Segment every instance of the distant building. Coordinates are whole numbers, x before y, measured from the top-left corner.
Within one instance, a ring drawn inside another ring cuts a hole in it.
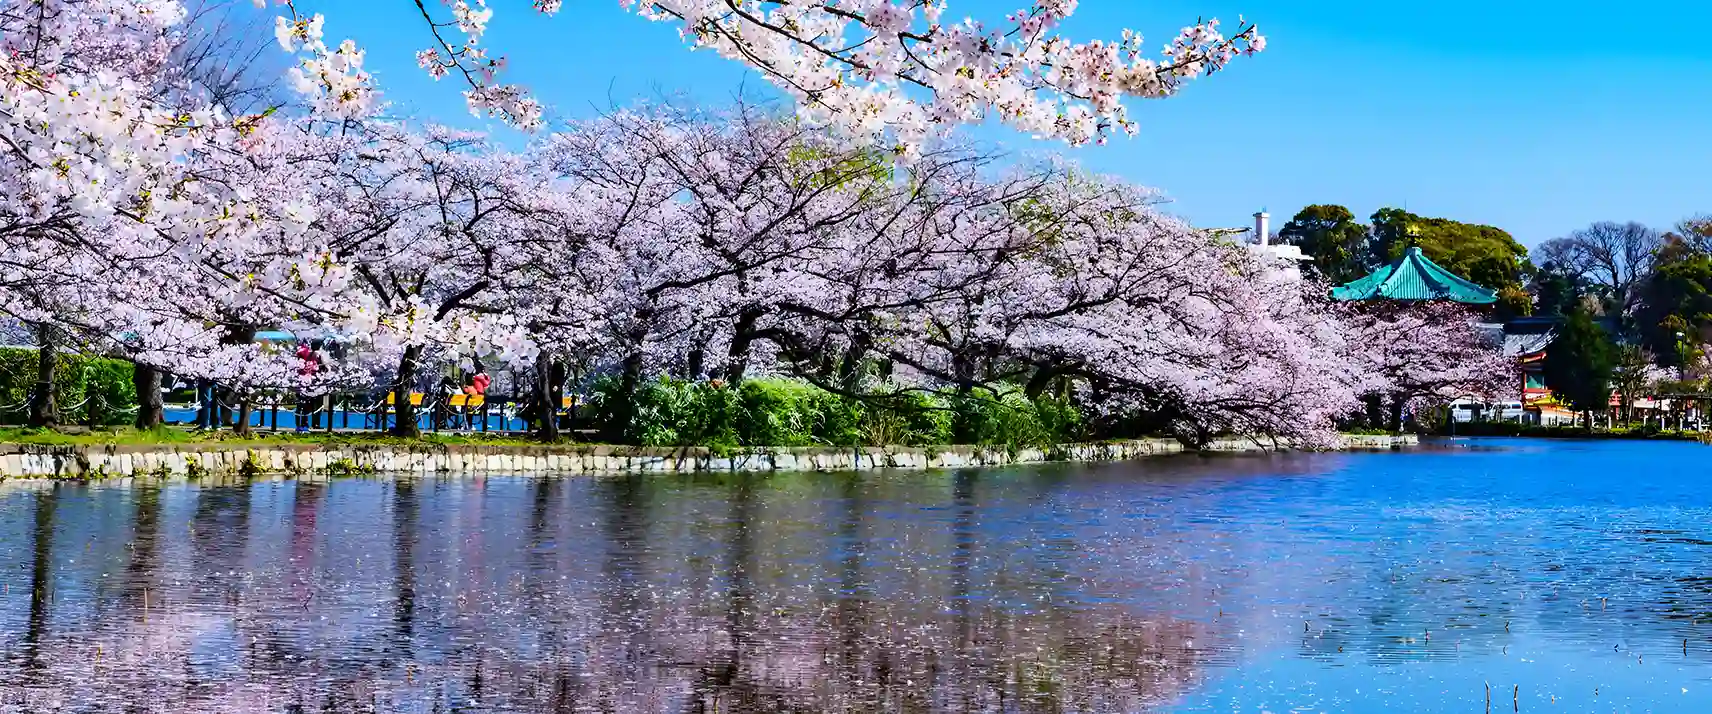
[[[1344,301],[1388,300],[1405,301],[1426,301],[1443,300],[1476,305],[1488,305],[1496,302],[1496,292],[1459,276],[1429,260],[1418,247],[1411,247],[1400,258],[1362,278],[1333,288],[1331,295],[1333,299]]]
[[[1517,360],[1521,405],[1529,421],[1546,424],[1574,419],[1574,415],[1558,405],[1545,381],[1543,374],[1543,362],[1546,349],[1555,338],[1562,319],[1558,317],[1521,317],[1507,323],[1483,325],[1488,329],[1495,331],[1502,342],[1503,355]]]
[[[1299,276],[1301,263],[1311,261],[1312,258],[1305,256],[1298,246],[1271,242],[1269,227],[1269,214],[1264,211],[1254,214],[1254,223],[1252,227],[1211,229],[1210,233],[1216,236],[1247,236],[1248,246],[1254,252],[1271,256],[1278,259],[1285,265],[1286,269]]]
[[[1532,316],[1517,318],[1502,324],[1487,324],[1482,327],[1501,335],[1504,355],[1517,360],[1523,408],[1530,420],[1540,424],[1573,423],[1580,416],[1559,404],[1546,381],[1544,374],[1544,360],[1548,349],[1557,336],[1559,327],[1565,319],[1561,316]],[[1664,405],[1652,399],[1638,398],[1629,406],[1642,409],[1655,409]],[[1603,317],[1596,320],[1609,334],[1620,335],[1614,318]],[[1620,402],[1620,395],[1613,393],[1611,405],[1616,408]]]

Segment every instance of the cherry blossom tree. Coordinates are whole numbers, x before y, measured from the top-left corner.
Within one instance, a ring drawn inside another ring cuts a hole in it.
[[[1238,55],[1259,53],[1267,44],[1254,25],[1241,22],[1228,37],[1215,18],[1185,26],[1155,57],[1147,54],[1141,34],[1125,29],[1119,39],[1075,43],[1055,33],[1077,8],[1077,0],[1038,0],[992,24],[949,16],[946,0],[773,0],[749,4],[732,0],[621,0],[621,5],[644,18],[677,25],[690,48],[710,50],[754,68],[797,103],[806,118],[835,128],[848,137],[887,142],[904,155],[922,149],[925,139],[949,126],[997,119],[1032,134],[1078,144],[1136,131],[1122,99],[1173,97],[1188,80],[1219,71]],[[521,128],[539,127],[543,109],[525,88],[499,81],[507,63],[483,42],[495,11],[486,0],[445,0],[443,10],[422,2],[413,3],[432,40],[417,56],[419,65],[436,78],[453,76],[466,85],[465,96],[472,113],[496,115]],[[370,100],[360,88],[362,53],[350,44],[330,51],[318,41],[325,20],[299,12],[291,0],[278,0],[287,10],[277,29],[287,49],[307,48],[299,84],[323,99],[323,106],[359,106]],[[556,15],[564,8],[560,0],[540,0],[533,7],[544,16]]]
[[[306,111],[233,115],[171,79],[185,12],[171,0],[65,0],[55,3],[0,3],[0,38],[17,51],[0,60],[0,267],[4,312],[72,345],[127,356],[142,366],[226,385],[242,413],[257,394],[387,385],[395,400],[397,433],[417,432],[411,396],[425,368],[480,356],[532,372],[531,403],[549,440],[566,369],[615,374],[623,395],[658,373],[739,381],[751,374],[787,374],[853,399],[887,399],[912,391],[990,400],[1008,392],[1065,394],[1113,419],[1139,419],[1197,445],[1223,433],[1324,444],[1362,392],[1434,396],[1480,381],[1487,365],[1451,315],[1334,311],[1320,287],[1254,253],[1160,211],[1155,192],[1058,163],[1011,162],[972,146],[932,140],[941,128],[995,114],[1025,129],[1079,143],[1128,127],[1121,96],[1161,96],[1262,42],[1250,27],[1226,39],[1209,23],[1191,28],[1160,63],[1137,58],[1128,45],[1072,44],[1050,35],[1075,4],[1042,1],[995,35],[972,24],[939,25],[943,4],[652,3],[644,12],[686,23],[695,43],[751,61],[796,94],[807,114],[783,118],[756,106],[709,114],[668,107],[619,112],[566,126],[514,154],[481,135],[376,118],[377,95],[355,44],[325,45],[322,18],[287,11],[275,39],[300,55],[290,81],[311,100]],[[472,103],[530,124],[523,92],[495,83],[480,37],[490,11],[460,2],[426,65],[471,81]],[[352,358],[307,375],[291,351],[255,339],[270,329],[340,336]],[[1388,351],[1360,350],[1390,335]]]
[[[64,0],[0,3],[0,39],[11,51],[0,63],[0,179],[10,182],[0,203],[0,219],[18,238],[8,243],[7,258],[23,276],[7,283],[9,309],[18,317],[51,328],[40,333],[73,335],[80,345],[94,349],[119,344],[140,357],[161,346],[148,344],[155,335],[173,335],[174,369],[254,375],[258,362],[240,347],[257,328],[334,311],[342,271],[306,237],[312,211],[287,155],[267,155],[268,144],[254,141],[264,116],[231,117],[190,84],[174,53],[186,46],[183,5],[169,0]],[[205,369],[183,358],[198,344],[227,355]],[[199,331],[216,335],[209,340],[188,339]],[[53,349],[42,350],[44,365],[52,359]]]
[[[1401,428],[1403,410],[1412,400],[1421,405],[1439,406],[1465,396],[1493,400],[1516,393],[1519,368],[1512,358],[1505,357],[1495,336],[1479,327],[1478,316],[1468,307],[1443,300],[1414,303],[1351,303],[1341,311],[1349,337],[1346,359],[1358,377],[1355,387],[1367,403],[1367,421],[1376,425],[1381,422],[1380,403],[1389,399],[1389,414],[1382,420],[1391,430]]]

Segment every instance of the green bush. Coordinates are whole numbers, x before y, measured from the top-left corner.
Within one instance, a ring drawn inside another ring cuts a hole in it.
[[[815,443],[816,402],[814,392],[819,392],[806,384],[775,379],[752,379],[746,381],[739,387],[738,432],[740,440],[746,445],[789,446],[807,446]]]
[[[54,385],[56,402],[60,405],[62,423],[87,424],[92,420],[103,425],[128,423],[133,416],[129,409],[136,406],[137,400],[132,379],[133,365],[127,361],[87,356],[75,353],[61,352],[58,356]],[[0,348],[0,411],[0,423],[22,423],[28,416],[27,408],[36,375],[38,351],[27,348]]]
[[[730,390],[662,375],[658,380],[642,382],[628,400],[620,392],[617,378],[604,379],[595,385],[596,416],[609,440],[649,446],[674,446],[697,445],[713,447],[731,447],[739,444],[735,426],[737,401]]]
[[[898,445],[911,446],[950,445],[954,439],[953,428],[954,416],[940,395],[923,392],[907,392],[882,400],[878,400],[868,405],[861,427],[862,443],[871,446]]]
[[[1081,414],[1069,400],[1046,396],[1032,401],[1018,389],[1008,387],[996,395],[977,393],[951,398],[956,443],[1016,446],[1040,446],[1077,441],[1083,439]]]
[[[1070,399],[1057,397],[1040,397],[1033,402],[1037,420],[1046,432],[1049,443],[1069,443],[1085,441],[1088,437],[1081,411]]]
[[[619,393],[617,379],[606,378],[595,385],[595,417],[611,441],[653,446],[705,446],[715,448],[758,446],[940,445],[955,443],[1020,446],[1049,444],[1081,438],[1081,413],[1067,400],[1049,399],[1030,401],[1018,390],[1006,390],[999,399],[950,396],[925,392],[911,392],[860,400],[838,395],[798,380],[778,378],[754,378],[734,387],[663,377],[642,383],[627,402]]]

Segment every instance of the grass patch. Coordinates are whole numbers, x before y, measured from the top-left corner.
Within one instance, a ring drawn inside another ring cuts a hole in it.
[[[159,427],[147,430],[124,427],[105,429],[66,429],[0,428],[0,443],[66,446],[214,444],[232,446],[259,446],[305,444],[350,446],[379,445],[406,446],[500,445],[521,446],[542,446],[543,442],[520,436],[480,434],[447,434],[427,433],[413,439],[378,433],[281,432],[277,433],[254,432],[248,437],[240,437],[230,431],[200,432],[174,427]]]
[[[1699,432],[1691,431],[1663,430],[1651,425],[1641,425],[1612,428],[1597,428],[1590,430],[1577,426],[1547,426],[1520,424],[1512,422],[1475,422],[1454,424],[1454,429],[1442,425],[1437,434],[1461,437],[1484,436],[1540,438],[1658,440],[1692,441],[1699,439]]]

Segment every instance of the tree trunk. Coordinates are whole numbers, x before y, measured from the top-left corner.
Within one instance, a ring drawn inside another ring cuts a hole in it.
[[[858,333],[852,340],[851,344],[846,352],[839,370],[840,385],[847,392],[854,393],[860,385],[861,379],[863,375],[862,362],[866,357],[873,340],[865,333]]]
[[[611,411],[611,422],[605,425],[606,437],[609,441],[622,442],[630,436],[631,424],[635,416],[636,394],[640,385],[643,355],[638,351],[627,355],[623,361],[618,392],[615,396],[618,402]]]
[[[247,437],[251,435],[251,426],[252,406],[249,396],[246,392],[238,397],[239,405],[237,412],[237,417],[234,423],[234,433],[240,437]]]
[[[733,339],[728,350],[728,358],[725,373],[725,381],[733,385],[739,383],[744,377],[748,364],[750,347],[754,338],[754,327],[761,314],[757,310],[745,310],[740,314],[734,329]]]
[[[231,405],[237,400],[237,393],[230,387],[216,387],[215,393],[216,403],[216,413],[220,425],[229,428],[235,428],[237,424],[236,416]]]
[[[1403,409],[1406,403],[1406,398],[1401,394],[1392,394],[1391,399],[1389,413],[1388,427],[1389,431],[1398,432],[1402,431],[1402,417]]]
[[[1056,380],[1060,376],[1058,371],[1054,369],[1039,368],[1024,387],[1024,395],[1032,401],[1039,399]]]
[[[960,396],[967,396],[971,394],[974,386],[975,366],[972,360],[962,353],[958,352],[953,354],[952,363],[953,374],[956,385],[956,393]]]
[[[421,351],[421,346],[411,346],[406,348],[400,360],[393,389],[395,420],[391,433],[396,436],[415,438],[420,436],[420,429],[417,423],[415,408],[410,399],[415,381],[417,364]]]
[[[138,410],[135,421],[136,429],[147,430],[160,426],[164,420],[164,410],[161,392],[162,376],[160,372],[152,367],[138,363],[134,365],[133,383],[137,397]]]
[[[1363,395],[1361,399],[1365,409],[1365,419],[1367,427],[1376,429],[1383,428],[1384,424],[1382,401],[1382,396],[1376,393]]]
[[[38,349],[38,356],[35,385],[32,392],[28,417],[28,425],[32,427],[45,428],[57,426],[60,420],[60,414],[54,392],[54,386],[57,364],[57,346],[53,339],[52,328],[46,325],[37,325],[36,330]]]
[[[550,443],[558,440],[559,436],[557,413],[560,406],[559,391],[556,387],[553,377],[554,360],[547,352],[542,351],[537,356],[534,394],[537,412],[540,420],[536,436],[542,441]]]
[[[699,345],[689,351],[686,362],[684,378],[693,381],[698,381],[701,379],[705,363],[705,349]]]

